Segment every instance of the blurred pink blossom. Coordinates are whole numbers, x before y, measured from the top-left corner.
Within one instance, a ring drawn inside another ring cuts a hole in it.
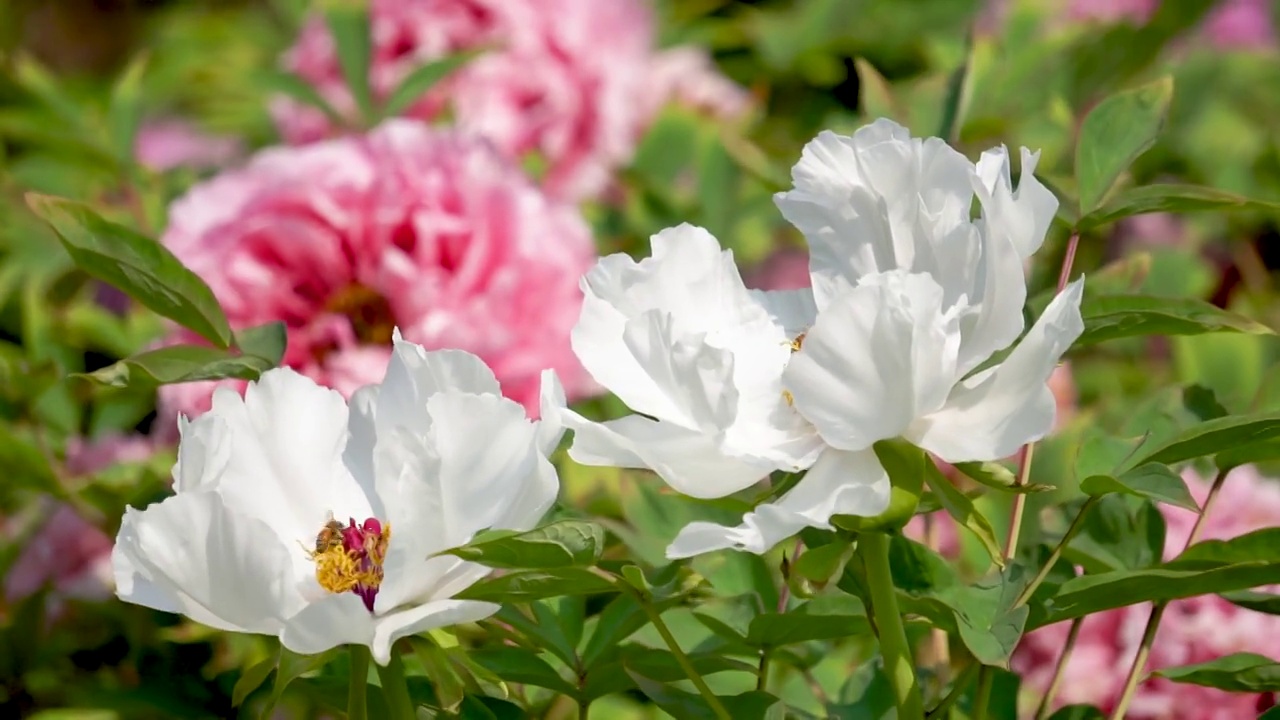
[[[811,287],[808,252],[801,248],[787,247],[778,249],[746,274],[744,281],[749,288],[763,290],[791,290]]]
[[[44,507],[47,518],[22,549],[5,578],[4,599],[10,603],[18,602],[46,586],[52,586],[54,607],[60,597],[90,600],[104,599],[112,593],[113,577],[110,560],[112,541],[104,532],[84,519],[69,505],[46,499]],[[65,468],[73,476],[91,475],[118,463],[145,461],[154,452],[153,443],[146,437],[112,435],[93,441],[75,438],[68,441]]]
[[[1255,49],[1262,49],[1274,46],[1276,42],[1276,37],[1273,18],[1268,0],[1222,0],[1204,21],[1202,29],[1214,45],[1224,48]]]
[[[492,367],[506,394],[537,414],[540,371],[554,367],[572,399],[595,390],[570,349],[569,334],[583,302],[578,280],[596,259],[589,227],[573,207],[548,200],[518,169],[497,156],[485,142],[409,120],[392,119],[366,135],[262,151],[245,166],[197,186],[173,204],[163,242],[211,287],[236,329],[282,319],[289,333],[284,363],[348,396],[360,386],[382,380],[394,327],[407,339],[430,348],[461,348],[477,354]],[[213,383],[192,383],[161,388],[162,419],[207,410]],[[187,331],[178,331],[171,341],[194,341]]]
[[[241,141],[234,137],[212,135],[204,132],[188,121],[173,119],[164,119],[144,123],[139,129],[135,144],[135,152],[138,162],[154,171],[164,171],[180,167],[203,169],[227,165],[243,154],[244,148]]]
[[[650,104],[645,113],[645,117],[653,117],[668,103],[672,102],[708,113],[714,117],[729,119],[741,116],[750,108],[751,97],[743,88],[719,73],[710,55],[700,48],[683,45],[660,52],[652,59],[647,82],[647,93]]]
[[[1221,0],[1203,19],[1200,30],[1213,46],[1225,49],[1260,49],[1272,47],[1276,42],[1274,22],[1268,0]],[[1071,19],[1112,23],[1123,21],[1138,25],[1148,22],[1160,6],[1161,0],[1072,0],[1067,12]]]
[[[1202,662],[1236,652],[1252,652],[1280,659],[1280,617],[1242,609],[1214,595],[1170,602],[1159,627],[1148,666],[1152,669]],[[1117,701],[1140,641],[1151,607],[1145,603],[1089,616],[1082,625],[1055,704],[1090,703],[1109,711]],[[1272,698],[1256,694],[1232,693],[1154,678],[1143,682],[1126,716],[1138,720],[1229,720],[1256,716],[1259,703],[1266,707]],[[1201,539],[1224,539],[1280,524],[1280,482],[1260,477],[1255,468],[1246,466],[1232,471],[1209,514]],[[1014,657],[1013,668],[1023,675],[1023,687],[1041,693],[1048,686],[1070,626],[1064,622],[1028,634]],[[1160,505],[1168,526],[1164,557],[1174,557],[1183,549],[1196,517],[1191,511]],[[1183,474],[1196,500],[1203,503],[1210,485],[1189,471]]]
[[[662,103],[656,96],[667,91],[693,103],[735,113],[742,103],[733,86],[691,54],[653,55],[653,19],[647,3],[637,0],[371,0],[374,51],[371,80],[376,98],[385,99],[412,70],[430,61],[468,50],[485,51],[414,103],[402,114],[424,120],[438,119],[449,110],[456,126],[484,136],[509,158],[538,157],[546,168],[545,187],[555,196],[575,200],[595,197],[607,188],[613,171],[630,160],[639,136]],[[344,83],[330,34],[322,20],[313,16],[283,60],[284,67],[314,84],[324,98],[345,117],[354,116],[355,103]],[[287,142],[306,143],[332,135],[335,130],[323,112],[283,97],[274,102],[271,109]]]

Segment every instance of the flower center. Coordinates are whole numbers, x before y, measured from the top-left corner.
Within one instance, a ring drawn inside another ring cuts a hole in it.
[[[354,283],[339,290],[330,297],[325,306],[326,311],[347,317],[357,338],[362,344],[381,345],[390,345],[396,323],[390,304],[384,296],[372,289],[359,283]]]
[[[361,597],[367,609],[372,613],[377,593],[383,579],[383,562],[385,558],[391,531],[389,524],[385,525],[375,518],[369,518],[359,525],[352,517],[347,525],[331,518],[316,535],[314,548],[307,551],[316,566],[316,579],[323,588],[332,593],[353,592]]]

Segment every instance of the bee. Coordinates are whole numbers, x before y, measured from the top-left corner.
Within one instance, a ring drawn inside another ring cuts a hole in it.
[[[319,555],[335,547],[343,545],[343,538],[342,534],[345,527],[342,523],[331,517],[317,535],[315,539],[314,554]]]
[[[790,346],[791,352],[797,352],[801,350],[807,333],[802,332],[787,344]]]

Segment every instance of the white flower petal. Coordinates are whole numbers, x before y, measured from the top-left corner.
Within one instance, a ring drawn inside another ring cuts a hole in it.
[[[181,614],[216,628],[262,633],[276,633],[285,618],[306,603],[298,589],[298,564],[290,551],[305,559],[303,548],[287,548],[266,524],[252,517],[233,515],[216,493],[202,492],[175,495],[142,511],[127,508],[112,557],[117,583],[117,594],[122,600]]]
[[[567,405],[565,391],[554,369],[544,369],[541,375],[540,396],[540,418],[537,424],[537,435],[539,448],[544,455],[550,456],[558,446],[566,431],[561,416],[562,411]]]
[[[942,409],[918,420],[903,436],[949,462],[998,459],[1010,455],[1024,443],[1044,437],[1052,427],[1056,404],[1047,382],[1058,361],[1083,330],[1079,307],[1083,290],[1083,278],[1070,285],[1056,297],[1018,345],[1001,364],[956,386]]]
[[[713,437],[669,423],[634,415],[602,423],[595,423],[570,410],[565,410],[565,422],[576,433],[568,455],[582,465],[651,469],[676,490],[692,497],[703,498],[723,497],[748,487],[769,475],[775,467],[763,460],[726,455]]]
[[[752,290],[752,295],[768,313],[771,319],[783,329],[784,336],[792,338],[808,330],[816,318],[817,308],[812,288],[800,288],[802,289],[772,291]]]
[[[794,354],[784,373],[782,381],[794,399],[795,408],[816,427],[823,440],[837,448],[854,451],[870,447],[874,442],[898,436],[919,414],[940,407],[953,383],[959,341],[958,320],[941,312],[942,290],[930,276],[894,272],[862,278],[860,285],[837,297],[820,315],[805,339],[801,350]]]
[[[622,254],[602,258],[583,279],[584,303],[581,316],[571,335],[574,351],[595,380],[614,393],[632,409],[651,416],[690,425],[694,422],[685,387],[670,387],[671,376],[647,365],[656,357],[670,356],[670,343],[683,342],[693,348],[708,334],[768,317],[743,284],[730,252],[721,250],[718,241],[704,230],[687,224],[665,230],[651,238],[652,256],[638,262]],[[639,320],[648,313],[651,319]]]
[[[376,619],[371,649],[374,660],[382,666],[390,662],[392,644],[399,638],[437,628],[479,621],[496,613],[502,606],[487,602],[449,599],[431,602]]]
[[[419,345],[401,340],[397,336],[392,357],[380,390],[375,414],[377,429],[401,427],[425,434],[429,426],[429,417],[426,411],[427,399],[436,393],[450,391],[499,396],[502,392],[494,374],[482,360],[468,352],[457,350],[438,350],[429,352]]]
[[[1039,152],[1034,153],[1026,148],[1021,148],[1021,174],[1017,190],[1013,190],[1007,150],[1002,146],[984,152],[976,166],[979,183],[976,188],[983,205],[984,218],[1008,237],[1021,260],[1025,260],[1041,247],[1059,205],[1058,198],[1033,176],[1039,157]]]
[[[847,452],[831,449],[823,454],[796,486],[775,503],[763,504],[744,516],[742,525],[731,528],[705,522],[696,522],[684,527],[666,551],[669,559],[683,558],[723,549],[736,549],[761,554],[807,527],[830,529],[830,518],[835,515],[875,516],[887,509],[891,490],[889,479],[873,450]]]
[[[338,516],[368,516],[370,503],[341,460],[348,433],[348,408],[342,396],[287,368],[270,370],[246,388],[244,399],[225,387],[214,393],[212,409],[185,428],[183,442],[203,442],[208,447],[230,448],[226,463],[216,480],[186,478],[187,466],[181,466],[184,476],[174,480],[180,489],[196,486],[216,492],[233,512],[262,520],[289,542],[311,542],[331,514]]]
[[[977,267],[969,299],[977,304],[961,318],[962,339],[956,373],[962,376],[988,359],[992,354],[1009,346],[1021,333],[1024,327],[1023,308],[1026,298],[1026,282],[1022,260],[1017,255],[1009,238],[987,228],[982,241],[982,256],[973,260]]]
[[[850,138],[825,131],[807,145],[793,171],[794,190],[776,195],[774,200],[785,217],[804,233],[812,251],[810,266],[819,308],[831,297],[831,281],[837,277],[854,286],[863,275],[899,269],[934,274],[944,289],[952,284],[942,278],[963,268],[941,266],[936,240],[967,221],[972,194],[970,183],[974,168],[965,158],[938,138],[918,139],[896,123],[882,119],[857,130]]]
[[[374,634],[374,620],[359,597],[352,593],[328,594],[307,606],[288,620],[280,634],[281,643],[291,651],[301,654],[317,654],[343,644],[371,645]]]
[[[454,566],[453,558],[441,563],[428,560],[435,552],[466,543],[476,532],[488,528],[530,530],[552,505],[559,489],[556,474],[538,448],[535,425],[528,420],[521,405],[497,396],[445,392],[432,395],[427,402],[431,420],[431,433],[423,438],[402,430],[380,437],[376,458],[379,493],[387,506],[392,535],[384,565],[384,578],[374,609],[381,614],[402,604],[437,596],[442,573]]]

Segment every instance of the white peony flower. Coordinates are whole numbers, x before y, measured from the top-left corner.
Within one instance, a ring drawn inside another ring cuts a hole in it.
[[[454,595],[488,573],[488,568],[436,553],[465,543],[483,528],[531,530],[551,506],[559,488],[555,470],[547,458],[563,432],[555,421],[530,422],[520,405],[502,397],[494,375],[477,357],[461,351],[426,352],[421,346],[401,341],[398,333],[384,382],[358,390],[348,405],[338,394],[287,368],[268,371],[241,396],[226,388],[216,391],[211,411],[190,422],[182,418],[178,461],[173,472],[175,495],[142,510],[127,509],[112,557],[119,596],[126,601],[177,613],[218,629],[277,635],[284,646],[298,653],[314,654],[345,643],[369,646],[377,663],[386,664],[396,638],[441,626],[479,620],[499,610],[493,603],[452,599]],[[543,375],[543,418],[555,418],[564,397],[553,372]]]
[[[1056,407],[1046,381],[1060,358],[1084,329],[1079,310],[1083,284],[1079,280],[1058,296],[1002,363],[973,372],[1022,335],[1026,286],[1022,262],[1041,245],[1057,206],[1056,198],[1031,176],[1038,157],[1024,150],[1022,181],[1013,189],[1004,148],[988,151],[976,166],[938,139],[918,140],[892,122],[880,120],[847,137],[825,132],[807,146],[793,173],[795,188],[776,197],[783,214],[805,234],[811,249],[812,313],[800,329],[782,376],[785,397],[816,431],[826,447],[804,478],[776,502],[759,506],[736,528],[695,522],[681,532],[667,552],[670,557],[685,557],[728,547],[761,553],[805,527],[829,528],[833,514],[874,516],[888,507],[890,480],[871,447],[876,441],[901,437],[950,462],[999,459],[1050,431]],[[975,196],[983,209],[977,219],[970,218]]]
[[[570,457],[582,464],[652,469],[677,491],[699,498],[723,497],[748,487],[777,470],[799,470],[810,466],[824,447],[814,431],[785,401],[780,377],[791,353],[791,340],[814,311],[808,291],[757,292],[746,289],[730,253],[703,229],[682,224],[651,237],[652,257],[637,262],[622,253],[603,258],[582,280],[585,301],[571,340],[576,354],[593,377],[639,414],[597,424],[567,410],[564,423],[576,431]]]

